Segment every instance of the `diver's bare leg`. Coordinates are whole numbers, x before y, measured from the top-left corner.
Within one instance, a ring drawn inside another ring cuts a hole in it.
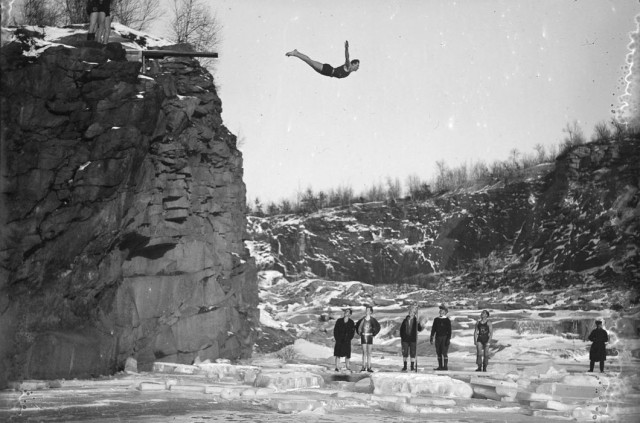
[[[286,56],[290,57],[293,56],[298,58],[306,63],[310,66],[316,71],[320,73],[322,71],[323,65],[323,64],[314,60],[313,60],[306,55],[301,53],[296,50],[292,51],[288,52],[287,51]]]

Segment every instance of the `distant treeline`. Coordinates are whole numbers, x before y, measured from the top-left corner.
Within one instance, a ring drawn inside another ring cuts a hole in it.
[[[495,161],[488,164],[482,161],[450,167],[442,160],[436,162],[436,174],[429,180],[425,180],[414,174],[407,176],[403,185],[399,177],[387,177],[385,182],[380,182],[372,185],[361,192],[356,193],[351,186],[341,186],[324,191],[316,191],[311,187],[296,193],[293,199],[282,199],[278,202],[269,202],[264,205],[258,197],[247,204],[247,214],[257,216],[271,216],[281,214],[309,214],[325,208],[344,206],[362,202],[390,202],[399,200],[412,201],[423,201],[434,195],[438,195],[461,188],[466,188],[499,181],[507,181],[515,179],[526,170],[541,164],[553,162],[556,158],[572,148],[586,142],[586,137],[576,121],[563,128],[564,137],[560,143],[549,148],[537,143],[532,153],[523,153],[515,148],[511,150],[508,159]],[[608,123],[598,123],[594,128],[591,141],[612,142],[620,140],[629,135],[638,135],[640,128],[631,128],[624,124],[614,120]]]

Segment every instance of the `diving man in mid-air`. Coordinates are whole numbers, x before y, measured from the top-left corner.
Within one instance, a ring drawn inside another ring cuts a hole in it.
[[[350,60],[349,57],[349,45],[348,41],[345,41],[345,64],[335,68],[328,64],[323,64],[314,60],[313,60],[306,55],[299,52],[295,49],[285,54],[289,57],[293,56],[298,58],[306,63],[313,68],[316,72],[329,77],[340,78],[344,78],[348,76],[353,72],[358,71],[360,62],[358,59]]]

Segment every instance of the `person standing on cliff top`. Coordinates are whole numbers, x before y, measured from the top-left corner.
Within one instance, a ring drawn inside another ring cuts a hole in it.
[[[407,360],[410,355],[411,366],[410,370],[414,371],[416,357],[417,343],[417,333],[422,331],[426,325],[426,321],[419,321],[417,315],[417,305],[412,305],[409,310],[409,314],[405,318],[402,323],[400,329],[402,354],[403,358],[403,366],[402,370],[403,372],[407,371]]]
[[[344,78],[348,76],[353,72],[358,71],[360,62],[358,59],[350,60],[349,57],[349,45],[348,41],[345,41],[345,63],[341,66],[335,68],[328,64],[323,64],[310,58],[306,55],[299,52],[295,49],[286,53],[286,57],[296,57],[308,64],[312,68],[317,72],[325,76],[337,78]]]
[[[451,334],[451,320],[446,316],[448,312],[448,308],[444,305],[440,305],[439,310],[439,316],[434,319],[430,337],[430,344],[433,344],[435,334],[437,360],[438,358],[438,366],[435,370],[448,370],[448,349],[450,344]]]
[[[362,365],[361,372],[365,371],[372,372],[371,365],[371,355],[373,339],[380,331],[380,324],[372,315],[373,311],[373,307],[368,304],[365,308],[366,315],[356,323],[356,332],[361,336],[362,354]]]
[[[103,22],[101,23],[101,27],[99,28],[99,32],[98,41],[103,44],[108,44],[110,35],[112,18],[110,15],[110,10],[107,10],[106,15]],[[109,0],[104,0],[107,1]]]
[[[593,372],[594,368],[595,362],[599,361],[600,372],[604,374],[604,363],[606,359],[606,344],[609,340],[607,331],[603,329],[601,320],[596,320],[596,327],[590,334],[588,339],[592,342],[589,355],[590,361],[590,368],[589,372]]]
[[[489,313],[486,309],[481,312],[481,319],[476,323],[474,333],[474,340],[477,350],[477,359],[476,361],[478,366],[476,370],[478,372],[480,371],[485,372],[488,364],[489,356],[489,344],[493,334],[492,323],[488,321]]]
[[[110,6],[111,0],[87,0],[87,14],[89,14],[89,28],[87,36],[87,40],[91,41],[96,40],[96,32],[98,35],[98,41],[107,44],[103,41],[106,22],[107,17],[109,17],[109,25],[111,20],[110,15]],[[108,40],[108,35],[105,36]]]
[[[355,333],[355,322],[350,318],[352,314],[352,308],[345,308],[343,311],[343,317],[337,320],[334,329],[333,334],[335,341],[334,351],[335,361],[335,372],[339,371],[339,365],[340,357],[345,357],[345,362],[346,370],[350,372],[351,342]]]

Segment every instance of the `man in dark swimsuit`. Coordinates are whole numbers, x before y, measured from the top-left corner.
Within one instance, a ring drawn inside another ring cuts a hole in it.
[[[486,372],[489,356],[489,351],[488,349],[490,340],[491,340],[493,331],[491,322],[488,321],[489,313],[486,309],[481,312],[481,320],[476,323],[474,333],[474,342],[477,348],[477,367],[476,371],[481,371]]]
[[[323,64],[312,59],[296,50],[286,53],[286,56],[291,57],[291,56],[296,57],[305,62],[317,72],[325,76],[337,78],[344,78],[350,75],[351,72],[356,72],[359,68],[359,59],[350,60],[348,50],[349,46],[348,41],[345,41],[345,63],[341,66],[335,68],[328,64]]]

